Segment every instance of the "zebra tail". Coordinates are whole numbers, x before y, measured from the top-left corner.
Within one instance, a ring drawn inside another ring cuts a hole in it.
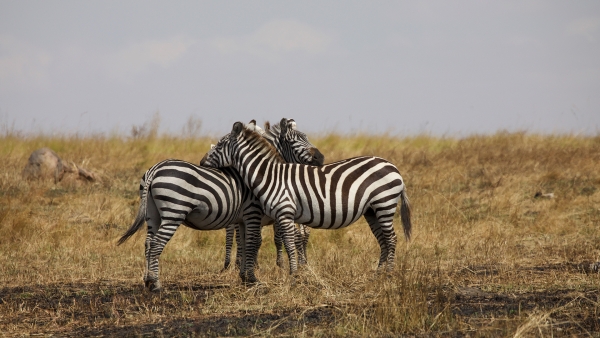
[[[147,173],[143,188],[141,194],[140,206],[136,217],[133,223],[130,227],[122,236],[118,241],[116,245],[120,245],[129,239],[133,235],[142,228],[143,224],[145,223],[147,204],[148,193],[149,187],[154,175]]]
[[[402,224],[403,224],[404,234],[407,241],[410,240],[411,236],[412,227],[411,222],[411,209],[408,197],[404,188],[401,193],[401,207],[400,212]]]

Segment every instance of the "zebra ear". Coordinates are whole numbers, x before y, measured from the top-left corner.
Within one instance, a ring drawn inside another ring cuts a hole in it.
[[[297,130],[297,128],[296,123],[294,119],[289,119],[288,122],[288,128],[292,130]]]
[[[281,135],[283,135],[287,133],[288,124],[287,126],[288,120],[286,118],[282,118],[281,122],[280,120],[280,125]]]
[[[211,150],[215,148],[215,145],[213,144],[211,144],[210,147]]]
[[[269,131],[271,126],[270,127],[270,122],[268,121],[267,120],[264,124],[264,129],[267,131]]]
[[[231,135],[235,137],[236,136],[243,130],[244,126],[241,122],[235,122],[232,129]]]
[[[246,126],[247,129],[252,130],[254,131],[256,127],[256,119],[255,121],[254,119],[250,121]]]

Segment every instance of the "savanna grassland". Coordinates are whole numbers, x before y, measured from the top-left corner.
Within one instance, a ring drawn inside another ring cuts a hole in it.
[[[181,226],[161,256],[161,277],[165,291],[154,294],[143,290],[144,230],[117,248],[116,241],[129,226],[137,213],[139,180],[147,168],[165,158],[176,158],[198,163],[215,138],[135,137],[27,137],[6,133],[0,140],[0,336],[40,335],[71,336],[397,336],[600,336],[600,276],[594,263],[600,259],[600,137],[512,133],[456,138],[322,135],[310,138],[330,162],[358,155],[379,155],[396,164],[405,179],[412,206],[413,239],[407,244],[402,235],[400,220],[395,221],[398,240],[396,269],[390,273],[375,273],[379,247],[364,220],[338,231],[312,230],[308,251],[309,263],[292,282],[286,271],[276,267],[272,228],[264,228],[257,275],[263,284],[250,288],[242,285],[234,269],[221,273],[224,256],[225,231],[199,232]],[[48,146],[63,158],[95,172],[101,179],[91,184],[67,178],[61,182],[21,180],[21,172],[32,150]],[[535,197],[537,192],[554,194],[554,198]]]

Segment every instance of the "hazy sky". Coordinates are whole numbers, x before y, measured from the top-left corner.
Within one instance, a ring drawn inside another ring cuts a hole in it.
[[[179,133],[190,116],[202,120],[202,133],[220,135],[229,131],[236,120],[278,121],[282,117],[293,117],[301,130],[312,132],[388,132],[398,136],[425,132],[437,135],[466,135],[500,130],[600,134],[600,1],[313,1],[58,1],[0,1],[0,126],[28,132],[67,133],[109,133],[116,130],[128,135],[133,125],[141,125],[159,111],[162,131]]]

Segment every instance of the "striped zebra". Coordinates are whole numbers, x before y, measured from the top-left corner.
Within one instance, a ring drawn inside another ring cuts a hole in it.
[[[250,130],[244,130],[243,125],[238,122],[233,125],[232,132],[225,136],[207,153],[200,165],[216,168],[234,167],[241,175],[244,181],[258,198],[265,213],[279,223],[290,264],[290,273],[294,274],[297,268],[295,246],[292,229],[294,221],[315,228],[336,229],[350,225],[364,216],[379,244],[381,251],[378,268],[385,266],[389,269],[393,268],[395,257],[396,237],[393,225],[393,218],[400,200],[400,213],[406,239],[410,239],[411,231],[410,206],[403,180],[397,168],[391,163],[381,158],[371,156],[355,157],[318,167],[307,165],[286,163],[272,146],[263,137]],[[247,281],[256,282],[252,265],[246,272]],[[246,259],[254,262],[257,248],[249,248]],[[283,133],[287,130],[287,120],[282,118],[280,125]]]
[[[261,243],[260,226],[271,221],[264,214],[257,199],[244,184],[236,170],[231,168],[221,170],[201,167],[188,162],[176,160],[165,160],[153,166],[146,172],[142,186],[140,207],[133,223],[118,241],[119,246],[143,227],[143,222],[147,223],[147,234],[145,244],[146,266],[144,276],[145,286],[152,291],[162,290],[159,278],[159,258],[165,246],[181,224],[197,230],[213,230],[222,229],[232,224],[238,223],[240,227],[240,237],[242,261],[240,268],[240,276],[244,276],[249,260],[245,259],[247,249],[257,250]],[[305,163],[322,164],[323,156],[306,138],[304,134],[295,130],[288,131],[286,127],[286,133],[299,135],[295,139],[290,137],[291,142],[299,143],[286,147],[299,154],[281,154],[288,158],[301,158]],[[255,130],[255,123],[253,120],[248,126],[249,130]],[[259,229],[257,234],[253,229]],[[248,228],[253,230],[249,233]]]
[[[277,124],[271,127],[269,122],[265,122],[265,128],[263,129],[255,125],[255,120],[251,121],[250,124],[254,123],[254,130],[266,139],[283,155],[285,161],[289,163],[309,163],[310,159],[304,158],[300,156],[304,153],[301,149],[310,144],[305,134],[297,130],[295,119],[288,119],[288,124],[287,133],[282,135],[280,125]],[[239,229],[238,223],[234,223],[226,228],[226,249],[224,266],[223,270],[229,269],[231,261],[231,254],[234,237],[236,240],[238,250],[236,256],[235,265],[239,268],[241,256],[239,238],[237,236]],[[307,260],[306,249],[310,234],[309,228],[299,223],[298,228],[294,228],[294,236],[295,244],[298,249],[299,263],[306,264]],[[283,242],[281,232],[277,230],[277,225],[273,223],[274,229],[274,240],[277,254],[276,263],[279,267],[283,267]],[[322,166],[324,158],[312,159]],[[271,225],[272,221],[266,225]],[[211,145],[211,148],[215,145]]]

